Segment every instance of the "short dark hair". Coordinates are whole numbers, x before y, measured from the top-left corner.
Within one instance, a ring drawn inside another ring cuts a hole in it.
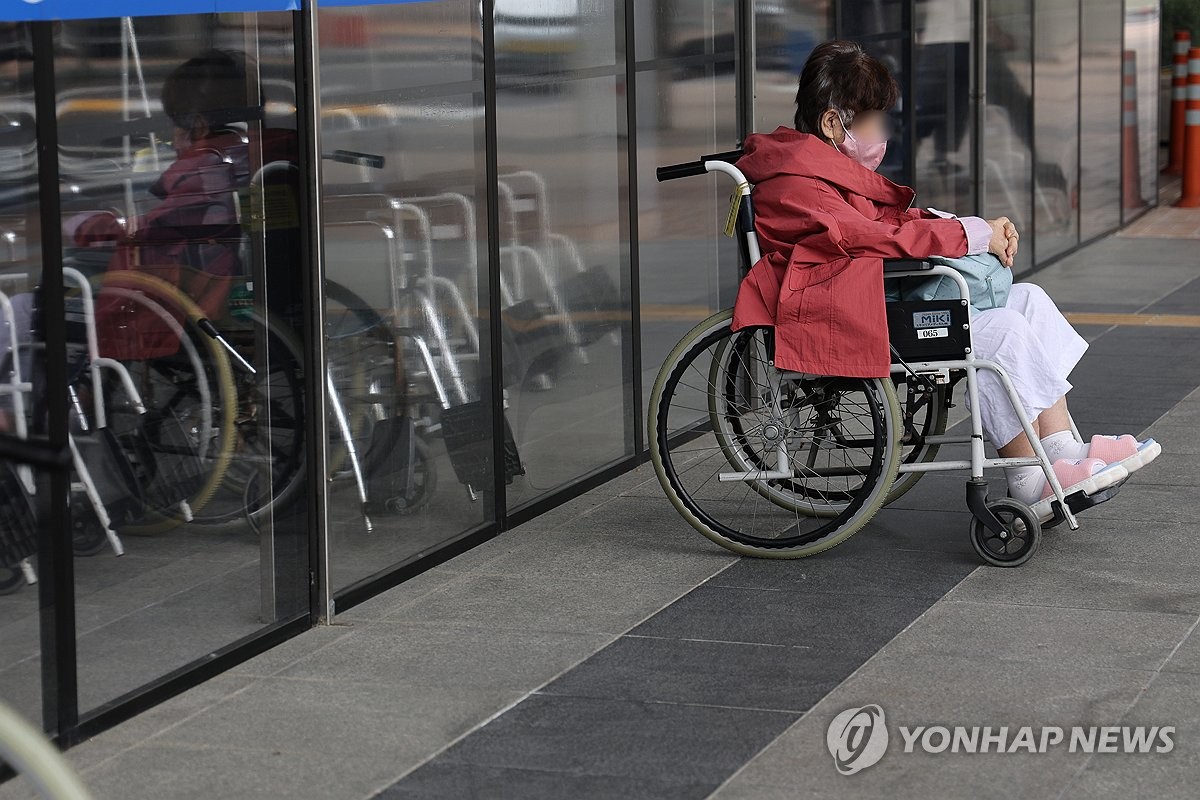
[[[858,43],[842,40],[830,40],[816,47],[807,59],[799,78],[794,125],[797,130],[824,138],[820,128],[820,116],[831,107],[851,116],[842,120],[848,126],[854,115],[864,111],[886,111],[896,104],[899,96],[899,89],[891,73],[883,63],[866,52]]]
[[[165,112],[180,128],[191,129],[199,117],[211,128],[218,128],[235,121],[245,121],[256,115],[249,105],[261,106],[262,97],[250,98],[251,87],[248,82],[246,56],[239,52],[214,49],[192,58],[176,67],[167,77],[162,88],[162,104]]]

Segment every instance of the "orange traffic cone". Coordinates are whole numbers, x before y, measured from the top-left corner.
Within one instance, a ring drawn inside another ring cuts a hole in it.
[[[1200,48],[1191,48],[1189,55],[1188,93],[1185,118],[1186,127],[1182,195],[1176,206],[1187,208],[1200,207]]]
[[[1136,51],[1125,49],[1123,61],[1123,121],[1122,164],[1123,207],[1127,209],[1141,208],[1147,204],[1141,194],[1141,189],[1136,82],[1137,78]]]
[[[1163,172],[1167,174],[1177,175],[1182,173],[1183,169],[1185,137],[1185,112],[1187,96],[1188,70],[1189,53],[1191,45],[1191,37],[1188,31],[1181,30],[1176,32],[1174,44],[1174,69],[1172,81],[1172,88],[1169,145],[1169,160]]]

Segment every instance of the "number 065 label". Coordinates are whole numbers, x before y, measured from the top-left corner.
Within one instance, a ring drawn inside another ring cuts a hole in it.
[[[921,328],[916,331],[918,339],[927,339],[944,338],[948,337],[948,328],[941,327],[939,328]]]

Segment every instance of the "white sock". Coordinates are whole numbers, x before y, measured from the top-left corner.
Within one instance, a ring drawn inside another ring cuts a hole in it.
[[[1027,466],[1021,467],[1004,468],[1010,496],[1014,499],[1028,505],[1034,503],[1041,498],[1046,482],[1044,472],[1040,466]]]
[[[1089,449],[1088,444],[1077,441],[1070,430],[1063,430],[1055,433],[1041,439],[1041,443],[1051,463],[1061,459],[1076,459],[1086,457]]]

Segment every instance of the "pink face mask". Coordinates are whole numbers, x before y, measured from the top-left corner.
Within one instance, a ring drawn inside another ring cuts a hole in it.
[[[843,125],[845,133],[845,138],[841,145],[836,147],[848,157],[873,171],[877,169],[885,156],[887,145],[887,138],[877,142],[865,142],[854,137],[849,130]]]

